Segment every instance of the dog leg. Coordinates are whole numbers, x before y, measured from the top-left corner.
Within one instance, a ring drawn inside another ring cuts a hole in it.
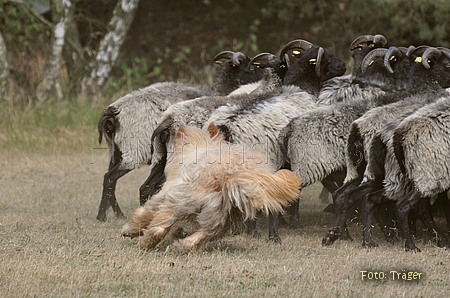
[[[187,253],[197,249],[205,240],[208,234],[206,231],[202,230],[194,233],[183,239],[181,239],[174,243],[174,245],[178,247],[182,250]]]
[[[137,208],[129,222],[122,227],[121,234],[124,237],[129,237],[133,238],[142,235],[142,231],[148,226],[153,219],[155,214],[158,210],[156,204],[149,203],[144,206]]]
[[[149,249],[153,248],[166,236],[169,231],[171,227],[179,218],[176,218],[173,210],[159,210],[155,215],[153,219],[150,223],[147,228],[142,231],[143,233],[139,240],[139,247],[142,249]]]

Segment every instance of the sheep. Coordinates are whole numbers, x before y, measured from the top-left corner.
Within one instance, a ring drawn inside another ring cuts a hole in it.
[[[428,212],[430,198],[446,192],[450,189],[450,162],[449,158],[450,148],[450,96],[445,96],[433,103],[425,106],[406,118],[393,130],[391,140],[391,148],[397,162],[392,164],[401,171],[403,179],[400,183],[386,183],[386,196],[390,199],[396,199],[396,215],[402,235],[405,239],[405,250],[420,251],[415,245],[410,234],[408,224],[408,214],[415,207],[426,226],[436,237],[438,246],[450,249],[450,245],[443,235],[437,229],[430,212]],[[402,197],[398,198],[398,193],[410,190]]]
[[[154,138],[154,142],[159,147],[161,155],[151,172],[146,184],[149,190],[148,195],[150,196],[156,192],[164,180],[163,170],[165,166],[167,154],[167,150],[170,150],[173,143],[173,137],[177,127],[181,123],[200,123],[204,120],[202,116],[199,120],[199,113],[193,110],[201,108],[202,104],[199,99],[192,108],[190,103],[188,103],[178,111],[172,113],[167,110],[165,120],[161,120],[161,129],[155,130]],[[284,79],[288,78],[289,82],[294,82],[302,84],[311,90],[319,84],[311,81],[318,80],[315,74],[320,65],[322,57],[327,57],[329,54],[319,47],[315,46],[308,42],[300,40],[296,40],[287,44],[282,50],[280,56],[285,59],[287,53],[293,49],[301,49],[301,54],[295,53],[291,62],[291,66],[287,71]],[[264,102],[270,102],[270,98],[279,97],[277,102],[282,102],[282,98],[288,98],[289,94],[300,93],[307,94],[296,86],[281,86],[280,69],[285,71],[285,66],[281,58],[281,62],[275,63],[275,68],[265,68],[270,75],[266,76],[274,83],[267,83],[262,87],[248,96],[245,100],[239,101],[242,104],[234,105],[231,102],[226,106],[221,107],[224,109],[236,107],[245,107],[243,111]],[[296,67],[305,63],[312,74],[308,74],[309,82],[303,81],[300,72],[295,71]],[[327,64],[333,60],[323,59],[323,69],[333,69],[333,67],[341,74],[345,71],[345,65],[341,62],[332,67]],[[229,139],[229,132],[219,127],[228,141],[233,141]],[[311,107],[316,105],[313,101],[307,102]],[[192,111],[186,110],[180,111],[185,108],[193,109]],[[208,112],[213,112],[213,110],[208,110]],[[170,108],[174,109],[175,105]],[[272,71],[274,69],[277,74]]]
[[[322,83],[336,76],[343,75],[345,70],[344,63],[321,48],[311,44],[307,50],[301,52],[302,58],[294,62],[286,74],[283,90],[280,95],[262,98],[256,98],[221,107],[214,112],[204,126],[214,123],[225,136],[226,140],[234,144],[245,144],[251,146],[263,147],[267,154],[265,162],[270,162],[278,167],[282,167],[282,159],[278,149],[277,138],[279,132],[291,119],[307,111],[318,107],[317,99]],[[277,243],[281,241],[277,230],[269,228],[269,238]],[[249,233],[256,234],[254,222],[250,226]],[[316,63],[311,65],[310,60]],[[301,86],[297,88],[294,83]],[[298,224],[291,221],[292,225]],[[296,71],[291,71],[292,67]]]
[[[407,221],[408,213],[415,208],[426,227],[436,235],[438,246],[450,247],[445,238],[438,232],[429,212],[429,197],[419,194],[415,185],[409,178],[405,176],[403,164],[403,141],[406,135],[412,135],[418,132],[426,132],[421,128],[436,130],[437,126],[434,122],[435,116],[448,108],[449,98],[445,96],[417,110],[403,115],[390,122],[377,132],[372,140],[369,152],[367,171],[372,179],[360,185],[368,189],[364,199],[363,216],[366,220],[363,232],[364,240],[363,244],[367,247],[374,247],[378,246],[372,239],[370,224],[370,219],[375,206],[384,202],[395,202],[394,209],[402,236],[405,238],[405,250],[418,252],[421,250],[416,247],[410,235],[410,228]],[[421,152],[427,160],[427,170],[434,172],[434,167],[437,161],[436,156],[427,156],[427,150]],[[428,146],[432,143],[423,143],[425,135],[421,135],[410,143],[411,147],[422,146]],[[447,138],[447,134],[433,131],[427,137],[434,135],[439,140]],[[440,184],[441,179],[426,181],[433,183]],[[419,163],[424,161],[424,157],[419,156]],[[436,188],[434,194],[442,192]],[[420,137],[422,141],[416,142]],[[441,147],[430,146],[437,149]]]
[[[450,80],[444,65],[450,61],[448,55],[443,55],[438,49],[424,47],[415,49],[410,48],[407,52],[408,61],[412,63],[413,92],[397,102],[372,109],[351,124],[346,155],[347,161],[347,175],[345,184],[333,194],[333,198],[336,204],[337,216],[335,227],[324,238],[325,244],[329,245],[337,239],[336,232],[342,229],[345,224],[347,211],[355,202],[364,196],[362,217],[363,225],[363,247],[370,247],[377,246],[371,235],[371,219],[373,210],[372,201],[382,202],[376,196],[383,193],[378,190],[382,189],[381,181],[374,178],[374,171],[378,170],[377,163],[371,162],[366,169],[365,165],[371,155],[375,156],[382,155],[379,147],[372,149],[373,153],[369,154],[373,138],[381,128],[389,122],[403,115],[410,113],[426,104],[434,101],[441,96],[446,95],[445,87],[449,86]],[[433,66],[428,69],[423,61],[429,61],[430,58],[433,62]],[[387,54],[386,58],[391,59],[393,52]],[[388,237],[390,230],[385,230]]]
[[[112,207],[116,217],[124,217],[115,197],[115,188],[118,179],[132,170],[140,167],[145,164],[149,164],[150,156],[150,137],[161,115],[171,104],[209,94],[226,94],[244,84],[254,82],[260,79],[262,75],[262,71],[253,67],[249,67],[250,58],[239,52],[235,53],[228,51],[217,54],[212,61],[218,63],[223,59],[229,59],[229,62],[222,63],[212,88],[207,86],[171,82],[157,83],[125,95],[108,106],[101,114],[98,125],[99,137],[99,144],[104,136],[109,150],[109,167],[107,172],[104,176],[102,196],[97,217],[99,221],[105,221],[107,208]]]
[[[337,75],[332,73],[327,75],[323,70],[319,72],[317,65],[314,70],[317,80],[308,79],[304,82],[297,77],[308,78],[313,76],[302,73],[308,70],[307,66],[295,67],[295,71],[289,71],[284,80],[284,85],[289,85],[299,81],[301,88],[304,92],[291,94],[282,93],[281,96],[269,98],[264,101],[255,99],[251,103],[244,101],[232,106],[227,106],[217,109],[204,126],[215,123],[225,134],[227,140],[233,143],[243,143],[264,146],[268,154],[267,159],[279,167],[282,165],[276,138],[281,129],[293,118],[307,111],[318,107],[317,98],[322,91],[322,85],[340,78],[341,72]],[[377,43],[371,47],[367,46],[360,52],[365,53],[378,46],[378,38],[385,40],[380,44],[385,44],[386,39],[379,34],[376,38],[372,36],[357,39],[352,44],[351,49],[355,51],[356,45],[363,47],[362,42]],[[278,232],[277,225],[278,216],[272,213],[269,219],[269,238],[275,242],[281,242]],[[292,216],[289,224],[293,227],[298,227],[298,201],[292,205],[290,212]],[[327,55],[328,62],[323,58],[320,62],[325,64],[325,70],[328,65],[333,65],[333,56]],[[250,222],[248,233],[257,235],[255,222]],[[309,54],[303,52],[304,57]],[[359,59],[356,66],[360,66]],[[319,54],[323,51],[319,49]]]
[[[226,96],[206,96],[174,104],[164,112],[157,127],[154,131],[151,138],[152,162],[150,174],[145,182],[140,188],[140,199],[141,205],[157,192],[165,180],[164,169],[167,162],[168,153],[173,149],[173,142],[176,130],[180,124],[194,125],[201,128],[214,110],[221,106],[241,101],[256,96],[273,96],[277,94],[282,82],[279,74],[284,74],[285,63],[275,56],[268,53],[255,56],[251,63],[264,71],[264,75],[259,87],[249,94],[241,94]]]
[[[396,70],[392,74],[385,66],[384,57],[387,49],[376,49],[367,54],[362,67],[366,76],[360,79],[358,93],[348,95],[360,97],[346,102],[337,103],[333,105],[318,108],[293,119],[281,132],[279,138],[280,145],[289,160],[289,165],[293,172],[301,178],[303,188],[318,181],[322,181],[344,169],[345,165],[344,150],[346,146],[346,138],[351,123],[365,113],[368,109],[399,100],[394,93],[409,92],[409,87],[405,82],[408,78],[406,71],[401,71],[402,57],[398,57],[400,61],[390,60]]]
[[[373,50],[379,48],[388,48],[392,45],[386,38],[386,37],[380,34],[374,35],[365,35],[355,38],[349,47],[349,51],[353,59],[353,68],[351,74],[342,76],[335,77],[323,83],[320,92],[318,102],[324,104],[329,104],[344,101],[349,98],[349,91],[353,88],[358,88],[358,86],[353,84],[353,79],[360,77],[363,73],[361,69],[361,64],[368,53]]]
[[[284,151],[291,163],[297,160],[301,160],[302,156],[296,156],[296,151],[291,147],[290,143],[295,141],[292,134],[297,128],[296,121],[311,122],[308,126],[303,127],[305,137],[309,138],[313,141],[314,140],[308,130],[310,129],[317,129],[318,135],[322,135],[321,130],[318,126],[322,124],[326,125],[324,118],[330,118],[327,123],[337,123],[333,120],[333,116],[338,116],[333,114],[334,110],[342,109],[342,113],[338,111],[334,112],[341,114],[344,119],[346,114],[349,113],[355,114],[352,119],[358,117],[369,108],[369,104],[376,105],[377,103],[372,103],[373,99],[381,95],[385,95],[388,90],[386,82],[389,78],[393,74],[388,73],[384,66],[383,58],[387,50],[385,49],[376,49],[367,54],[363,63],[363,74],[353,80],[354,84],[342,91],[347,95],[342,98],[348,98],[331,105],[325,105],[302,115],[292,120],[282,131],[279,136],[279,144]],[[309,185],[317,181],[323,180],[329,173],[327,172],[319,175],[314,174],[308,175],[301,174],[306,179],[301,182],[305,185]],[[380,81],[378,73],[380,72],[384,73],[388,79]],[[315,157],[311,158],[313,160],[321,150],[318,146],[319,151],[312,153]],[[308,154],[304,156],[308,159]],[[299,149],[299,153],[303,152]],[[350,110],[348,112],[344,109]]]

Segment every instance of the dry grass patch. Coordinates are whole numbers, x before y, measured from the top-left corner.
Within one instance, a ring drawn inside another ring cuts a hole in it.
[[[136,240],[120,238],[120,229],[127,219],[115,219],[110,211],[108,221],[102,224],[95,219],[100,201],[103,175],[107,167],[107,150],[87,150],[51,155],[8,150],[0,158],[0,269],[0,293],[2,297],[121,297],[136,296],[159,297],[254,297],[258,296],[295,297],[446,297],[450,286],[449,267],[449,252],[436,247],[434,242],[426,237],[416,242],[424,251],[415,254],[403,252],[402,243],[389,244],[377,233],[380,248],[368,250],[361,247],[362,240],[359,225],[350,225],[354,242],[338,241],[333,247],[321,247],[321,239],[333,222],[333,215],[321,213],[325,205],[315,199],[320,188],[314,186],[304,190],[301,206],[301,220],[306,227],[296,230],[281,227],[282,246],[267,241],[267,219],[258,221],[262,239],[255,239],[244,235],[232,236],[204,245],[198,252],[187,255],[179,253],[167,240],[154,250],[149,252],[138,251]],[[148,173],[148,167],[130,173],[119,180],[117,188],[118,200],[125,214],[130,215],[138,205],[138,189]],[[361,270],[383,271],[387,273],[391,270],[411,270],[424,273],[419,281],[393,281],[389,278],[381,281],[361,281]]]

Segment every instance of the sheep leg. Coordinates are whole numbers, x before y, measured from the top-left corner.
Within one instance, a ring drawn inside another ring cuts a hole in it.
[[[278,243],[281,244],[281,239],[278,232],[279,214],[278,212],[270,212],[269,215],[269,239],[273,241],[274,243]]]
[[[446,191],[444,191],[439,194],[435,204],[439,208],[444,212],[444,215],[446,219],[447,225],[447,233],[449,233],[450,229],[450,205]]]
[[[104,175],[102,196],[97,217],[99,221],[106,221],[106,213],[107,209],[111,206],[117,218],[123,218],[125,217],[120,208],[118,204],[117,200],[115,196],[115,191],[117,180],[132,170],[127,169],[123,170],[119,170],[120,163],[107,170],[109,171]]]
[[[373,214],[381,229],[384,234],[385,238],[388,242],[393,242],[397,240],[397,229],[395,217],[395,212],[394,207],[395,201],[390,200],[383,196],[380,205],[376,207]]]
[[[301,228],[302,226],[299,221],[299,199],[289,205],[289,210],[290,218],[289,227],[294,228],[294,229]]]
[[[376,206],[380,205],[383,198],[382,193],[383,193],[383,189],[378,190],[378,191],[366,194],[363,198],[362,207],[362,214],[361,214],[363,230],[363,241],[362,246],[368,248],[372,247],[376,247],[379,245],[373,240],[372,227],[372,219],[374,211]]]
[[[345,179],[345,175],[341,174],[344,173],[341,171],[337,171],[339,172],[334,172],[328,176],[324,178],[321,182],[325,189],[332,194],[343,185],[343,180]],[[325,208],[324,212],[328,212],[332,213],[332,210],[334,210],[334,205],[335,204],[331,203]],[[319,197],[324,193],[323,189],[321,193]]]
[[[408,216],[408,220],[409,230],[412,235],[417,235],[417,223],[418,215],[416,211],[417,210],[411,210]]]
[[[335,211],[336,218],[334,227],[330,230],[328,232],[322,240],[322,245],[327,246],[331,245],[338,239],[348,240],[352,240],[352,239],[348,232],[347,223],[347,217],[348,209],[353,205],[354,201],[351,194],[353,190],[357,188],[360,182],[359,180],[353,180],[336,190],[333,194],[333,203]]]
[[[256,226],[257,222],[256,219],[246,220],[247,232],[247,234],[252,236],[256,238],[260,238],[261,237],[260,233],[256,230]]]
[[[405,250],[408,251],[420,252],[421,250],[415,245],[409,230],[409,226],[408,217],[409,213],[414,206],[420,202],[420,198],[415,190],[411,190],[411,191],[395,204],[395,209],[399,227],[402,236],[405,240]]]
[[[149,198],[160,190],[166,179],[164,172],[165,164],[167,163],[158,162],[151,170],[150,174],[146,180],[140,188],[140,206],[144,205]]]
[[[421,201],[416,205],[416,209],[418,212],[418,214],[424,224],[437,240],[437,245],[440,247],[450,248],[450,245],[443,235],[439,232],[436,226],[432,216],[431,211],[430,199],[428,198],[422,198],[418,201]]]

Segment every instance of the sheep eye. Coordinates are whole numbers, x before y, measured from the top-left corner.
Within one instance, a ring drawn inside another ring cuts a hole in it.
[[[416,63],[422,63],[422,58],[421,57],[417,57],[414,61]]]
[[[313,59],[310,59],[309,62],[310,64],[315,65],[317,61],[314,57]]]

